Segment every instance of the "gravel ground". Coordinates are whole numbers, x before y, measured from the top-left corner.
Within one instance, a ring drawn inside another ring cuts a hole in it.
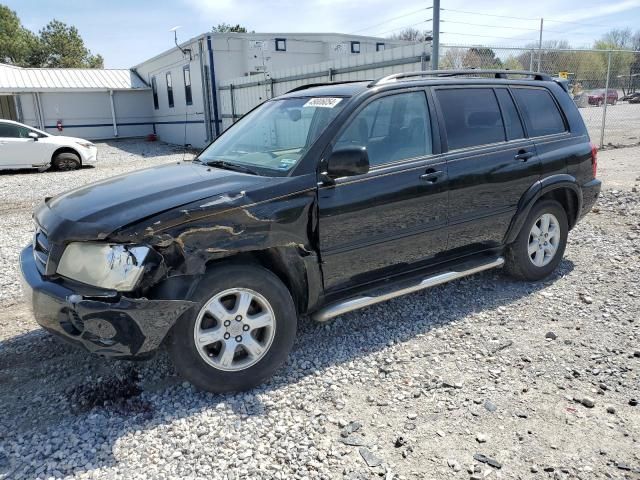
[[[604,141],[606,145],[618,145],[622,146],[627,145],[640,145],[640,104],[630,104],[626,102],[620,102],[615,105],[608,105],[606,114],[605,133]],[[579,109],[587,127],[592,140],[599,145],[602,123],[603,107],[590,106]]]
[[[537,284],[514,281],[494,270],[343,316],[327,326],[304,322],[287,365],[267,384],[246,394],[214,395],[197,392],[175,376],[164,352],[147,363],[131,363],[95,358],[67,346],[41,331],[17,299],[19,287],[16,263],[19,248],[30,239],[30,210],[44,196],[89,181],[138,167],[182,158],[161,144],[120,142],[100,145],[101,166],[73,173],[9,174],[2,175],[0,226],[0,261],[3,268],[0,322],[0,478],[105,478],[109,479],[238,478],[284,478],[417,479],[640,478],[640,337],[638,313],[640,309],[640,148],[600,152],[601,176],[616,187],[605,191],[594,211],[571,234],[565,259],[554,277]]]

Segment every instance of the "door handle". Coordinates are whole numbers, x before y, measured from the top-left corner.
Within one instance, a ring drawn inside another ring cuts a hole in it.
[[[420,177],[421,180],[426,181],[430,183],[434,183],[437,182],[440,177],[444,175],[444,171],[437,171],[434,169],[430,168],[423,174]]]
[[[515,156],[514,158],[517,160],[525,162],[534,156],[534,152],[529,152],[524,150],[520,150]]]

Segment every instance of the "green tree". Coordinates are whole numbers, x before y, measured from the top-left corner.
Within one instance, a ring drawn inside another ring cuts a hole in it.
[[[40,66],[47,67],[72,68],[103,68],[103,58],[99,55],[92,55],[89,49],[86,48],[77,28],[54,19],[45,26],[39,33],[39,38],[37,46],[32,56],[32,61]]]
[[[502,62],[491,48],[483,47],[470,47],[468,50],[464,58],[463,63],[465,68],[497,69],[502,68]]]
[[[19,66],[28,67],[96,68],[103,68],[104,61],[101,55],[94,55],[86,48],[77,28],[56,20],[50,22],[36,35],[27,29],[23,27],[16,13],[4,5],[0,5],[0,61]]]
[[[528,64],[526,69],[525,68],[520,62],[517,57],[513,55],[509,55],[504,61],[503,64],[503,68],[510,70],[525,70],[528,69]]]
[[[216,26],[212,27],[212,32],[217,33],[225,33],[229,32],[240,33],[247,33],[247,29],[239,24],[232,25],[225,23],[221,23]]]
[[[570,44],[564,40],[548,40],[542,43],[542,50],[538,49],[538,44],[532,43],[525,46],[525,50],[516,58],[528,71],[529,67],[536,71],[540,60],[540,70],[551,75],[556,75],[562,71],[574,72],[578,60],[577,53],[569,51],[571,48]]]
[[[29,66],[28,59],[37,42],[36,36],[31,32],[23,27],[16,13],[4,5],[0,5],[0,62],[8,63],[19,66]]]

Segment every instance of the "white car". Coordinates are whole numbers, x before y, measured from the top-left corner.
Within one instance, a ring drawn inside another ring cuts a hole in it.
[[[83,165],[95,163],[97,156],[97,147],[89,141],[79,138],[52,135],[29,126],[13,121],[0,119],[0,169],[17,169],[32,168],[45,169],[51,166],[59,170],[71,170],[78,169]]]

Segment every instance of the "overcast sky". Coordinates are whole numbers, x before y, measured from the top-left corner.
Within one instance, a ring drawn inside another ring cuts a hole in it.
[[[35,32],[54,18],[76,26],[92,52],[102,54],[107,68],[128,68],[173,46],[173,38],[169,28],[180,25],[179,39],[185,40],[210,30],[212,26],[223,22],[242,25],[257,32],[334,32],[386,36],[407,26],[431,29],[430,1],[404,0],[229,0],[66,0],[62,1],[24,0],[0,0],[18,13],[24,25]],[[533,1],[441,0],[442,14],[442,43],[471,45],[476,44],[518,46],[537,41],[540,16],[545,18],[545,39],[565,39],[575,46],[588,46],[610,28],[625,28],[640,29],[640,0],[537,0]]]

